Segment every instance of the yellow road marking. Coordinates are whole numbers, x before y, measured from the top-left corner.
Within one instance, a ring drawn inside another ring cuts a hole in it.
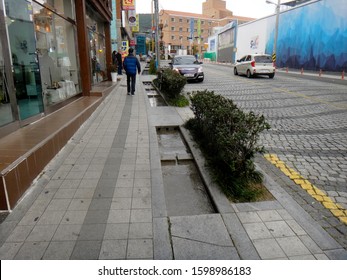
[[[267,154],[263,156],[270,162],[277,167],[288,177],[292,180],[326,208],[336,217],[343,223],[347,225],[347,210],[337,203],[336,203],[328,196],[322,191],[311,183],[297,172],[289,167],[274,154]]]

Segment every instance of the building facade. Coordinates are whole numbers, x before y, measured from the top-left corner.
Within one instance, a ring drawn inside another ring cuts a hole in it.
[[[93,85],[107,79],[107,56],[110,51],[110,40],[111,0],[32,0],[0,0],[0,18],[1,22],[0,33],[0,103],[0,137],[43,117],[61,106],[62,102],[83,95],[89,95],[90,90]]]
[[[208,37],[215,33],[220,28],[231,22],[237,20],[239,24],[247,22],[255,19],[247,17],[234,16],[232,12],[226,9],[226,2],[221,0],[208,0],[202,4],[203,8],[203,14],[190,13],[166,10],[160,10],[159,19],[161,26],[161,36],[162,44],[166,54],[186,53],[191,54],[196,54],[202,57],[202,55],[207,49]]]

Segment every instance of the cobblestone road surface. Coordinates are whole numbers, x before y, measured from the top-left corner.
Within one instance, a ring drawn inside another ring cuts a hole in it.
[[[318,80],[306,79],[302,77],[292,77],[285,74],[279,74],[273,79],[262,77],[250,79],[242,76],[234,76],[232,67],[204,64],[205,78],[204,83],[191,83],[185,86],[185,91],[189,92],[207,89],[232,99],[238,106],[246,111],[252,111],[264,115],[272,128],[261,136],[261,142],[270,154],[275,154],[285,165],[294,170],[320,190],[333,202],[340,206],[341,213],[347,217],[347,84],[339,84]],[[347,224],[333,215],[332,211],[324,207],[323,203],[314,198],[270,163],[261,157],[256,161],[279,182],[313,218],[321,224],[343,247],[347,249]]]

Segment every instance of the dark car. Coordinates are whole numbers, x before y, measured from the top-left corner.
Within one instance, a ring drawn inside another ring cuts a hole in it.
[[[204,76],[203,67],[200,65],[203,63],[198,61],[195,56],[191,55],[177,55],[171,60],[170,64],[169,62],[171,68],[179,73],[183,76],[187,78],[187,81],[197,81],[201,82],[204,80]]]

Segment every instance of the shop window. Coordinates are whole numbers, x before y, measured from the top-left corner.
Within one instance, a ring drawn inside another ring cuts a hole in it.
[[[10,98],[8,90],[8,85],[5,73],[5,67],[4,58],[2,50],[2,45],[0,40],[0,126],[2,126],[10,123],[14,121],[12,110],[10,102]]]
[[[77,55],[75,41],[76,43],[76,30],[74,25],[65,19],[40,5],[34,3],[34,16],[33,14],[36,36],[36,50],[41,74],[41,78],[44,101],[44,104],[48,106],[65,100],[77,94],[81,91],[80,84]],[[63,0],[59,1],[47,1],[55,4],[68,2]]]
[[[87,21],[89,41],[90,49],[91,71],[92,84],[96,84],[105,80],[107,80],[106,57],[105,54],[105,33],[103,21],[99,18],[97,16],[94,10],[89,6],[87,6]]]
[[[34,2],[37,2],[47,7],[48,8],[50,8],[56,12],[56,13],[61,15],[67,18],[75,19],[74,4],[72,0],[34,0]]]

